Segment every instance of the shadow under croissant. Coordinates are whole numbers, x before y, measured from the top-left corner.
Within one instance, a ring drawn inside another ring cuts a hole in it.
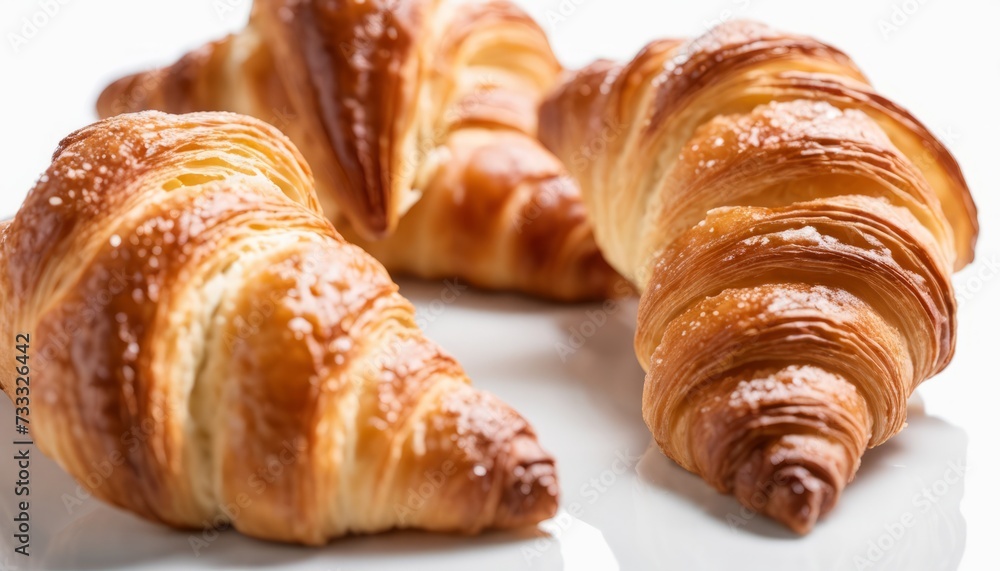
[[[32,529],[33,553],[46,569],[117,569],[132,568],[150,562],[189,562],[194,558],[213,566],[243,568],[290,568],[331,557],[351,563],[333,569],[378,569],[388,558],[410,565],[431,565],[443,555],[491,553],[491,559],[508,568],[521,568],[525,562],[521,547],[540,539],[548,541],[550,536],[540,528],[488,532],[472,537],[412,531],[394,531],[382,534],[341,538],[324,548],[310,549],[256,540],[231,531],[200,530],[179,531],[135,517],[92,498],[76,498],[77,484],[51,460],[34,450],[32,458],[32,487],[38,499],[32,502],[32,519],[39,521]],[[498,310],[492,303],[496,299],[499,309],[528,314],[537,312],[541,304],[519,296],[486,294],[476,291],[455,302],[467,310]],[[402,287],[418,308],[418,317],[430,318],[446,284],[431,282],[409,282]],[[558,548],[539,552],[533,559],[533,569],[563,569],[563,554]],[[0,413],[11,406],[4,398],[0,403]],[[14,454],[1,445],[5,457]],[[509,546],[505,549],[490,549],[498,546]],[[558,311],[574,312],[566,307]]]
[[[525,567],[525,549],[532,549],[532,569],[563,569],[584,531],[594,531],[622,561],[668,562],[672,568],[719,568],[718,557],[747,552],[745,570],[775,568],[774,561],[799,562],[798,568],[857,568],[855,557],[874,562],[874,568],[915,569],[913,562],[941,564],[937,568],[954,568],[965,549],[965,523],[958,508],[964,490],[962,477],[932,502],[913,503],[919,490],[943,480],[951,462],[964,467],[968,439],[963,431],[927,414],[912,400],[908,426],[901,434],[866,454],[856,480],[845,491],[839,504],[808,537],[798,538],[763,515],[745,511],[732,497],[718,494],[697,477],[676,466],[654,446],[594,505],[580,492],[590,478],[608,471],[615,446],[639,454],[650,437],[638,411],[643,376],[630,351],[634,319],[626,307],[613,315],[564,363],[549,343],[525,350],[540,339],[563,339],[599,306],[568,307],[547,305],[512,296],[497,296],[470,291],[454,303],[459,312],[489,312],[494,318],[490,330],[470,332],[452,322],[450,309],[429,327],[432,336],[459,350],[477,352],[469,375],[494,377],[492,390],[514,396],[562,464],[563,510],[575,503],[583,505],[582,522],[545,534],[558,520],[543,523],[541,528],[466,537],[417,532],[397,532],[365,537],[348,537],[316,550],[256,541],[232,532],[222,532],[198,553],[198,560],[222,567],[341,568],[345,570],[380,568],[388,558],[401,564],[440,568],[442,555],[486,556],[503,568]],[[125,569],[152,561],[192,561],[191,532],[178,532],[137,518],[88,498],[68,516],[64,501],[77,485],[51,461],[37,453],[33,458],[32,544],[45,569]],[[421,312],[439,298],[444,284],[413,282],[402,286]],[[586,432],[567,431],[566,416],[551,413],[552,393],[577,415],[584,415]],[[518,331],[543,324],[551,333],[520,340]],[[726,549],[705,549],[706,538],[727,537]],[[898,538],[889,533],[908,515],[915,519]],[[495,346],[485,361],[480,350],[484,338]],[[1,400],[0,418],[11,405]],[[0,443],[0,453],[9,456],[6,443]]]
[[[769,518],[746,509],[731,496],[722,495],[665,457],[656,445],[650,445],[629,481],[636,506],[628,507],[629,491],[624,484],[611,491],[593,508],[578,491],[605,466],[591,457],[600,456],[603,448],[587,434],[587,445],[563,443],[565,427],[552,429],[543,406],[527,401],[518,403],[565,466],[574,466],[574,471],[561,470],[564,510],[577,501],[587,509],[582,519],[601,529],[618,557],[639,547],[651,551],[631,560],[682,563],[677,568],[723,568],[732,561],[731,550],[702,550],[706,537],[729,537],[739,549],[758,554],[763,569],[776,557],[802,562],[801,568],[857,568],[856,556],[866,563],[861,568],[917,569],[931,561],[946,569],[956,566],[965,548],[965,522],[958,508],[963,494],[964,474],[939,498],[915,498],[915,494],[945,478],[951,463],[961,468],[966,462],[967,438],[964,431],[937,418],[926,416],[918,393],[910,400],[908,427],[886,443],[865,453],[858,475],[841,496],[840,503],[807,537],[800,537]],[[475,348],[481,344],[468,342],[481,335],[495,345],[497,354],[464,361],[475,367],[469,372],[478,378],[482,372],[512,379],[533,378],[532,388],[541,390],[573,380],[574,387],[551,387],[562,392],[569,409],[577,408],[575,390],[585,391],[603,418],[594,422],[617,426],[613,441],[624,449],[640,451],[650,442],[640,411],[643,374],[630,352],[636,317],[627,303],[597,324],[593,316],[598,304],[561,308],[512,297],[473,293],[456,304],[463,310],[513,313],[517,319],[536,319],[543,312],[560,339],[567,339],[589,321],[598,326],[563,362],[551,346],[533,348],[517,347],[516,332],[461,332],[463,341],[440,339],[446,346]],[[422,305],[434,299],[435,286],[407,284],[407,295]],[[609,520],[647,536],[641,539],[622,537],[606,525]],[[565,373],[540,382],[538,373],[555,368]],[[440,334],[451,335],[450,315],[442,318]],[[893,536],[901,527],[906,530],[899,538]],[[840,557],[842,565],[829,566]],[[713,555],[730,559],[713,561]]]
[[[919,393],[909,401],[907,428],[884,444],[866,452],[854,481],[843,492],[837,506],[821,520],[810,534],[802,538],[771,519],[743,507],[731,496],[719,494],[697,477],[666,458],[653,443],[637,467],[640,483],[634,495],[640,529],[651,536],[642,544],[661,550],[652,557],[668,557],[682,568],[716,568],[723,562],[731,562],[734,551],[745,555],[746,567],[742,570],[784,568],[956,569],[965,550],[966,524],[959,507],[964,491],[968,439],[965,431],[925,413]],[[724,532],[732,544],[722,551],[701,548],[699,538],[714,536]]]
[[[448,287],[443,282],[404,280],[400,282],[401,292],[418,306],[417,316],[427,318],[421,325],[426,334],[455,355],[472,379],[480,379],[490,374],[510,379],[533,379],[532,388],[549,387],[567,398],[574,398],[562,384],[565,379],[572,379],[580,397],[591,401],[607,422],[626,428],[628,435],[620,444],[637,450],[644,446],[648,433],[641,415],[643,372],[633,355],[633,340],[636,320],[637,300],[633,298],[597,303],[567,305],[548,303],[515,294],[468,290],[454,305],[461,310],[488,313],[495,318],[500,314],[519,320],[511,323],[511,329],[469,330],[449,326],[452,316],[446,307],[432,310]],[[553,343],[519,346],[518,332],[525,319],[541,321],[558,329]],[[548,410],[532,411],[532,402],[520,402],[521,411],[539,430],[547,445],[559,436],[560,429],[543,429]],[[513,399],[516,395],[496,392],[502,398]],[[563,472],[561,478],[573,477]]]
[[[40,565],[25,568],[61,570],[98,570],[129,569],[152,563],[175,563],[178,568],[187,566],[195,559],[212,567],[227,568],[294,568],[324,559],[323,569],[378,569],[389,558],[408,564],[429,566],[444,554],[489,551],[493,558],[511,568],[521,567],[523,560],[519,547],[548,535],[538,528],[490,532],[472,537],[415,531],[395,531],[368,536],[353,536],[339,539],[324,548],[308,549],[300,546],[261,541],[230,531],[199,530],[180,531],[145,520],[80,493],[77,484],[51,460],[31,447],[31,560]],[[0,534],[11,537],[13,496],[4,495],[0,507]],[[540,554],[539,569],[559,569],[563,568],[560,549]],[[9,418],[14,414],[10,403],[3,399],[0,403],[0,417]],[[0,455],[13,458],[14,449],[9,441],[0,442]],[[336,558],[349,559],[352,563],[341,567],[331,564]],[[489,549],[507,544],[514,549]],[[358,561],[369,562],[368,566],[356,565]]]
[[[547,534],[537,528],[509,532],[488,532],[479,536],[469,537],[414,531],[396,531],[366,536],[352,536],[340,539],[323,548],[305,549],[299,546],[260,541],[232,532],[221,532],[217,539],[199,552],[198,561],[210,567],[227,568],[296,568],[324,560],[323,569],[375,569],[391,560],[417,567],[432,565],[439,556],[466,552],[472,554],[486,550],[492,553],[491,557],[511,568],[518,568],[523,560],[518,549],[490,550],[491,546],[525,543]],[[76,520],[53,537],[43,555],[44,568],[56,570],[95,570],[129,569],[147,562],[190,562],[193,555],[188,533],[178,532],[137,519],[128,514],[110,509],[98,509]],[[540,569],[562,569],[561,555],[558,549],[544,555]],[[329,562],[347,558],[352,562],[344,567],[330,566]],[[108,529],[116,530],[113,541],[107,538]],[[359,566],[358,561],[372,561],[368,566]],[[94,545],[103,545],[103,549],[94,549]]]

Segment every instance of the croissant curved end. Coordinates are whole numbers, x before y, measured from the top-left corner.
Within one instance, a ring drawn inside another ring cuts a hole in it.
[[[133,74],[116,80],[104,88],[99,96],[95,106],[98,116],[104,118],[130,111],[127,107],[126,101],[128,93],[132,90],[133,85],[140,74]]]
[[[804,461],[786,461],[779,456],[755,454],[737,469],[733,494],[742,504],[758,511],[784,524],[797,534],[804,535],[811,531],[821,516],[827,513],[836,503],[843,486],[835,472],[838,464],[844,464],[843,459],[833,459],[828,462],[822,456]],[[826,445],[826,441],[816,441],[821,447]]]
[[[536,438],[530,435],[518,435],[511,443],[510,459],[505,469],[506,476],[501,500],[495,522],[496,528],[505,529],[529,526],[554,516],[558,507],[559,493],[554,460],[539,444]]]
[[[642,291],[635,344],[638,360],[647,370],[642,413],[662,450],[685,468],[702,476],[714,488],[804,534],[832,507],[857,470],[865,448],[882,443],[905,427],[906,401],[917,385],[945,368],[954,352],[957,304],[949,274],[972,260],[978,225],[975,204],[956,160],[928,129],[902,107],[879,95],[845,53],[815,39],[780,32],[758,23],[732,21],[689,41],[655,40],[627,64],[600,61],[565,78],[541,108],[541,138],[577,178],[593,219],[597,243],[611,264]],[[623,135],[610,138],[603,153],[588,160],[576,160],[579,142],[597,139],[608,125],[621,125]]]
[[[263,121],[231,113],[171,115],[153,111],[121,115],[87,126],[66,137],[10,227],[0,223],[0,334],[27,330],[51,359],[32,376],[39,397],[32,431],[40,450],[83,483],[95,457],[128,459],[98,484],[87,488],[94,496],[150,520],[185,530],[226,523],[247,536],[317,546],[346,535],[412,529],[457,533],[533,525],[554,515],[558,494],[554,459],[542,449],[528,421],[502,400],[474,388],[459,364],[420,331],[414,309],[378,261],[344,239],[321,213],[309,167],[287,137]],[[106,298],[76,335],[63,336],[87,299]],[[122,436],[149,426],[153,432],[133,449]],[[261,486],[260,475],[280,460],[282,472]],[[0,388],[10,391],[8,376],[0,374]]]

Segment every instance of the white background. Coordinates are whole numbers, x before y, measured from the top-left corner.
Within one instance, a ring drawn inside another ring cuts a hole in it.
[[[404,290],[428,316],[430,334],[461,359],[478,385],[501,395],[529,417],[560,462],[565,507],[578,504],[579,514],[545,525],[551,537],[518,537],[496,534],[473,540],[409,534],[347,540],[320,551],[273,546],[226,534],[195,559],[185,535],[164,530],[90,501],[69,514],[60,498],[75,487],[52,463],[37,457],[33,466],[33,555],[29,562],[0,551],[0,568],[174,568],[180,564],[325,569],[374,569],[408,565],[421,568],[643,569],[647,568],[828,569],[955,569],[997,569],[996,518],[1000,505],[997,413],[1000,379],[994,357],[1000,348],[996,321],[1000,314],[1000,246],[997,143],[1000,52],[996,45],[1000,3],[968,0],[866,0],[811,2],[796,0],[717,0],[702,2],[619,0],[526,0],[522,3],[547,27],[556,50],[570,68],[600,57],[628,57],[655,36],[691,36],[724,19],[753,18],[787,30],[816,36],[849,52],[884,94],[908,107],[948,144],[963,167],[979,207],[982,230],[977,263],[955,278],[962,301],[958,352],[949,370],[920,388],[908,429],[887,445],[866,455],[858,481],[848,488],[839,506],[808,538],[796,539],[761,518],[744,519],[734,501],[716,494],[652,450],[639,411],[642,376],[631,353],[632,319],[628,308],[613,313],[581,349],[562,362],[555,348],[589,319],[594,308],[552,307],[519,298],[468,293],[439,312],[440,284],[406,284]],[[118,75],[173,61],[185,51],[243,26],[250,0],[78,1],[5,0],[0,6],[0,216],[13,214],[63,136],[95,119],[92,106],[100,89]],[[0,460],[0,546],[10,541],[13,470]],[[10,457],[5,443],[13,414],[5,399],[0,408],[0,458]],[[24,32],[24,17],[43,23],[25,43],[12,38]],[[643,454],[616,475],[615,458]],[[890,536],[910,515],[916,522],[897,537]],[[46,3],[59,6],[54,16],[40,16]],[[964,478],[954,479],[955,467],[965,467]],[[918,499],[925,488],[933,501]]]

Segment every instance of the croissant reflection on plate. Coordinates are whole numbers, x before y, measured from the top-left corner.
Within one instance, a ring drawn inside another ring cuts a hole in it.
[[[31,336],[30,428],[36,444],[99,498],[150,519],[181,528],[196,528],[229,520],[242,533],[272,540],[318,545],[347,533],[372,533],[400,527],[463,532],[531,525],[555,512],[557,488],[553,460],[539,446],[528,422],[496,398],[473,389],[459,365],[425,337],[415,324],[414,309],[400,294],[382,266],[359,248],[344,241],[320,212],[308,166],[285,137],[259,120],[226,113],[203,113],[179,116],[150,112],[114,117],[67,136],[12,223],[0,229],[1,337]],[[27,380],[13,378],[5,367],[0,384],[12,401],[22,396]],[[5,342],[3,359],[14,361]]]
[[[804,534],[835,504],[844,485],[853,478],[865,447],[881,444],[904,427],[907,399],[917,385],[946,367],[954,350],[956,305],[949,274],[971,261],[978,229],[975,207],[957,164],[944,147],[909,113],[875,93],[845,54],[813,39],[780,33],[752,22],[725,23],[693,41],[665,40],[652,43],[625,66],[602,60],[568,78],[542,108],[541,139],[564,159],[606,123],[623,124],[627,131],[594,160],[571,163],[594,222],[597,241],[610,263],[642,291],[635,346],[646,373],[643,415],[664,453],[717,488]]]
[[[322,207],[353,242],[360,243],[392,272],[429,278],[456,277],[483,288],[510,290],[562,301],[620,297],[632,291],[601,257],[576,187],[561,164],[537,140],[537,107],[562,71],[540,26],[507,0],[255,0],[249,25],[241,32],[195,50],[170,67],[126,77],[109,86],[97,102],[101,116],[146,109],[174,112],[225,110],[248,114],[276,124],[300,147],[315,171]],[[338,224],[343,216],[352,224]]]

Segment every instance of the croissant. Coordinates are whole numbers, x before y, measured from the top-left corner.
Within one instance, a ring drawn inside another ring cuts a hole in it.
[[[434,279],[454,276],[483,288],[515,291],[562,301],[602,299],[631,291],[603,259],[597,247],[577,189],[564,168],[537,140],[537,106],[562,71],[541,28],[507,0],[476,2],[457,0],[256,0],[249,24],[243,31],[195,50],[170,67],[129,76],[109,85],[97,103],[101,117],[151,108],[170,112],[225,110],[248,114],[273,123],[293,138],[315,170],[322,207],[350,240],[363,246],[395,273]]]
[[[596,240],[611,264],[642,291],[634,349],[646,372],[642,413],[660,448],[682,466],[746,505],[804,534],[834,506],[844,486],[853,478],[865,448],[881,444],[905,426],[906,401],[918,384],[944,369],[954,352],[956,304],[949,273],[971,261],[978,229],[976,210],[958,165],[941,143],[909,113],[874,92],[850,59],[838,50],[810,38],[781,33],[755,23],[731,21],[692,41],[654,41],[627,65],[601,61],[565,79],[541,110],[541,139],[563,159],[607,124],[624,124],[624,132],[590,160],[567,162],[580,185],[595,227]]]
[[[66,138],[14,220],[0,234],[0,290],[3,300],[2,338],[30,340],[30,374],[16,379],[5,369],[0,385],[12,400],[30,391],[30,412],[23,412],[37,446],[103,500],[151,520],[185,529],[229,523],[244,534],[271,540],[316,545],[344,535],[407,528],[468,533],[529,525],[552,516],[556,507],[557,485],[552,458],[539,447],[534,431],[523,418],[492,395],[474,390],[460,366],[417,329],[414,311],[376,260],[344,240],[321,214],[307,165],[287,139],[262,121],[225,112],[177,116],[148,112],[119,116],[82,129]],[[6,342],[3,358],[14,361]]]

